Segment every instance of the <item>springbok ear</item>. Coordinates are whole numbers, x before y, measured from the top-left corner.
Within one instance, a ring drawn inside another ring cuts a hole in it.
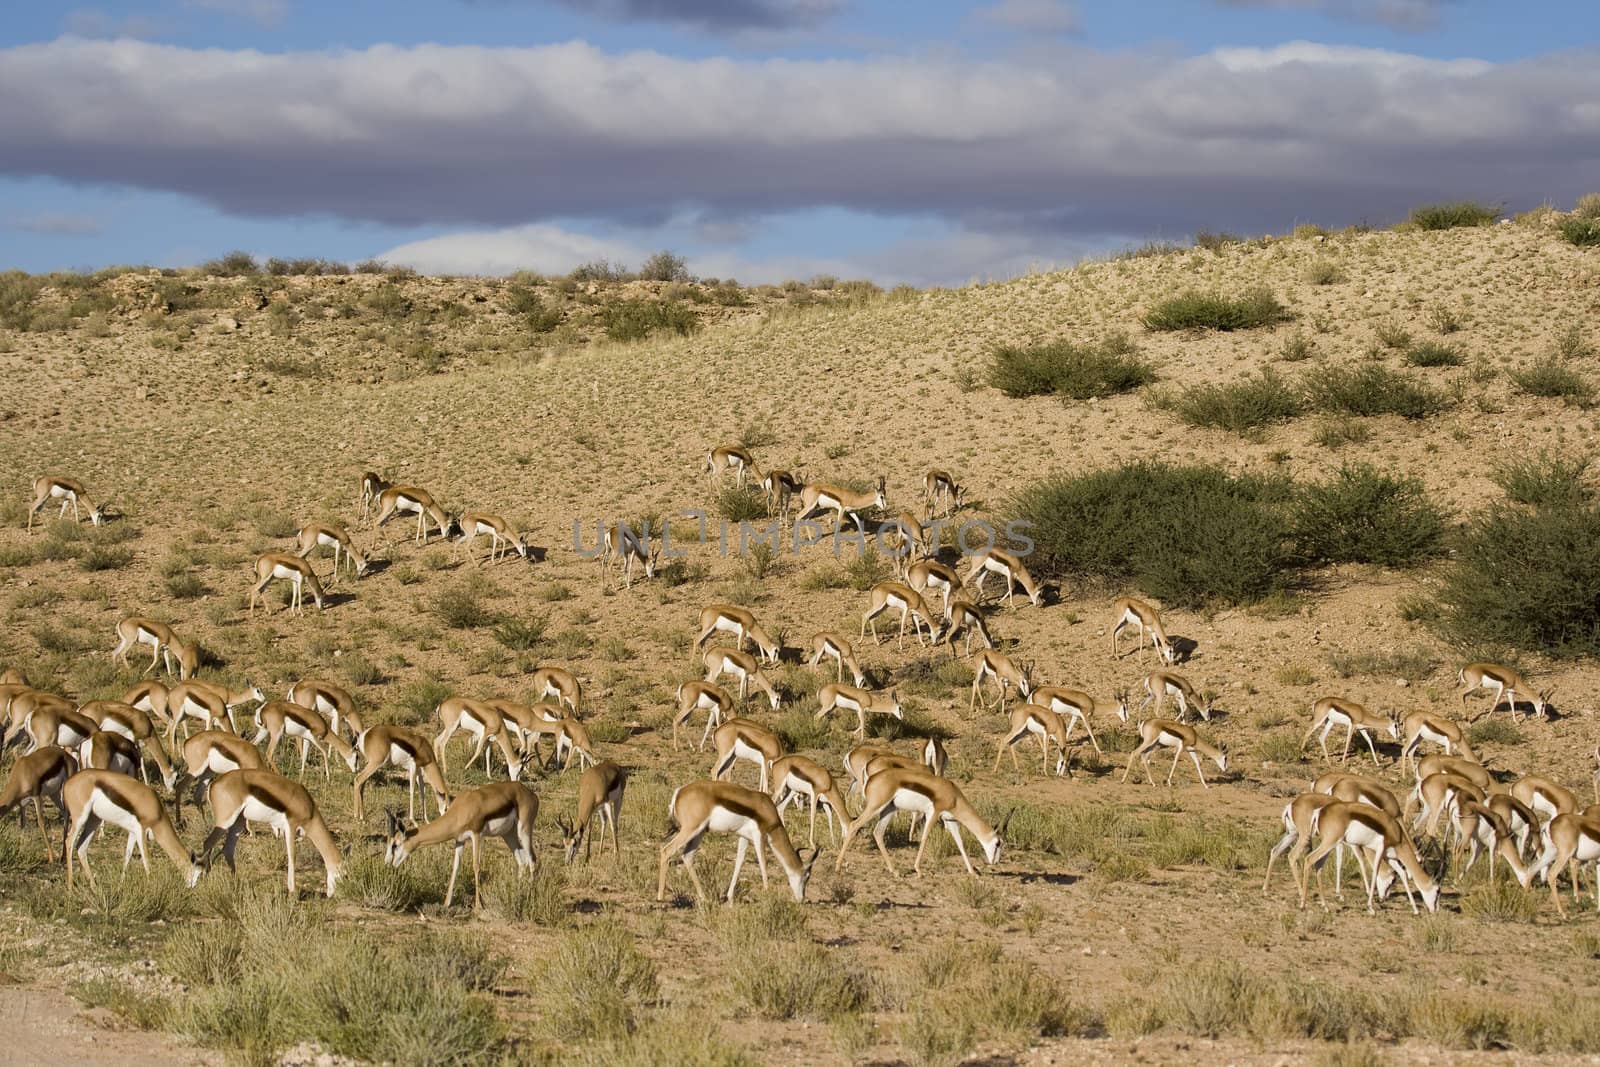
[[[1014,807],[1005,814],[996,830],[996,837],[1003,837],[1010,821],[1018,809]]]

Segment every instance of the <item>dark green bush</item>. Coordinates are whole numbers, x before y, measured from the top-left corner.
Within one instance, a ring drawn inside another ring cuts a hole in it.
[[[1362,562],[1401,567],[1438,555],[1444,545],[1445,517],[1428,498],[1420,480],[1390,476],[1364,464],[1346,465],[1329,481],[1303,486],[1297,493],[1292,509],[1293,538],[1299,552],[1310,561],[1331,563]]]
[[[1454,202],[1420,206],[1410,212],[1409,221],[1419,229],[1426,231],[1435,231],[1461,227],[1485,226],[1494,222],[1501,213],[1499,208],[1471,201]]]
[[[1269,367],[1258,375],[1230,383],[1195,386],[1168,400],[1167,404],[1180,419],[1189,425],[1221,428],[1240,433],[1274,422],[1292,419],[1303,413],[1305,402],[1299,390],[1278,376]]]
[[[1073,399],[1085,399],[1130,391],[1155,379],[1154,369],[1135,355],[1135,349],[1126,336],[1117,334],[1096,343],[1080,344],[1065,340],[1024,347],[1003,346],[994,352],[988,374],[988,382],[1010,398],[1054,394]]]
[[[1113,586],[1132,584],[1169,604],[1190,607],[1253,602],[1285,587],[1289,580],[1288,526],[1284,506],[1292,492],[1287,480],[1231,474],[1219,468],[1142,461],[1121,467],[1082,475],[1059,476],[1028,486],[1014,502],[1014,515],[1034,525],[1029,534],[1037,543],[1028,561],[1036,577],[1088,578]]]
[[[1307,375],[1305,381],[1315,405],[1325,411],[1362,416],[1393,414],[1414,419],[1428,417],[1449,407],[1449,399],[1443,394],[1379,364],[1368,363],[1357,367],[1329,366],[1314,370]]]
[[[1563,656],[1600,654],[1600,509],[1587,501],[1554,503],[1529,509],[1494,508],[1472,521],[1438,597],[1444,610],[1441,624],[1449,635],[1465,646],[1535,649]]]
[[[1267,288],[1254,288],[1237,297],[1192,290],[1160,302],[1144,316],[1143,321],[1147,328],[1156,331],[1172,331],[1190,329],[1209,329],[1227,331],[1250,329],[1271,325],[1291,319],[1291,314]]]
[[[1405,353],[1405,361],[1414,366],[1431,368],[1449,366],[1461,366],[1465,361],[1464,357],[1455,346],[1439,342],[1425,341],[1410,346]]]

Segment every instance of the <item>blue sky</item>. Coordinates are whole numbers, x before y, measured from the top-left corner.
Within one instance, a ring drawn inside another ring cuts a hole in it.
[[[0,268],[43,270],[127,263],[190,264],[239,247],[263,256],[383,257],[428,269],[492,273],[525,267],[556,272],[597,257],[632,263],[662,247],[685,254],[696,272],[760,282],[821,272],[927,285],[1003,276],[1156,237],[1185,238],[1199,228],[1278,232],[1298,222],[1389,221],[1420,200],[1473,196],[1519,208],[1600,188],[1600,64],[1589,5],[1427,0],[1158,0],[1142,3],[999,0],[941,3],[862,0],[442,0],[405,4],[367,0],[131,0],[119,3],[14,6],[0,33]]]

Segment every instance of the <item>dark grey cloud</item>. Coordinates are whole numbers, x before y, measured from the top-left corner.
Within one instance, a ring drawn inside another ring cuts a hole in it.
[[[1442,12],[1453,0],[1216,0],[1223,6],[1309,11],[1319,12],[1342,21],[1378,24],[1402,31],[1417,32],[1434,28],[1439,24]]]
[[[689,26],[714,32],[757,31],[778,31],[813,27],[835,14],[842,8],[845,0],[539,0],[546,3],[611,21],[624,22],[640,21]],[[503,3],[515,0],[471,0],[477,3]]]
[[[431,46],[288,54],[194,50],[138,42],[67,40],[0,50],[0,172],[188,193],[233,214],[266,217],[322,215],[395,224],[497,228],[585,216],[643,228],[673,217],[744,220],[827,205],[893,216],[936,216],[982,232],[1042,230],[1063,235],[1188,234],[1201,227],[1278,233],[1296,221],[1390,220],[1422,201],[1463,195],[1516,204],[1573,198],[1593,185],[1600,153],[1600,53],[1572,52],[1503,65],[1299,43],[1272,49],[1229,49],[1194,58],[1064,49],[1047,64],[894,58],[820,61],[690,60],[649,53],[607,54],[581,43],[519,50]]]

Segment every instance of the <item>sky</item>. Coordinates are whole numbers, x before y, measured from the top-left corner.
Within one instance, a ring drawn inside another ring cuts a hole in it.
[[[1582,0],[1506,4],[1495,0],[471,0],[129,0],[9,6],[0,26],[0,269],[86,269],[118,264],[191,265],[238,248],[263,257],[375,258],[445,273],[562,272],[598,258],[633,267],[660,249],[684,256],[694,274],[757,283],[823,274],[918,286],[1004,278],[1155,240],[1188,240],[1199,230],[1279,234],[1298,224],[1392,223],[1418,203],[1470,197],[1518,210],[1600,189],[1600,29]]]

